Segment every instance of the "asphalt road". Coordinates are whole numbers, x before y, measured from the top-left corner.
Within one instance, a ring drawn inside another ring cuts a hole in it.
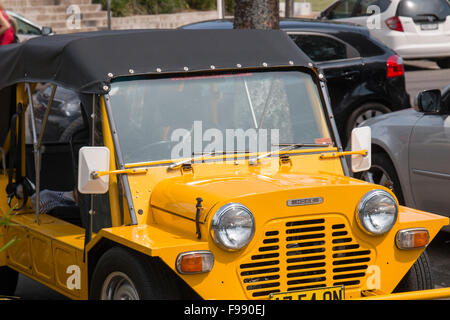
[[[421,61],[405,61],[406,79],[406,85],[408,93],[410,94],[412,103],[415,96],[419,91],[429,89],[441,89],[450,84],[450,69],[442,70],[433,62]],[[432,268],[432,274],[434,281],[436,287],[446,287],[450,286],[450,227],[448,231],[444,230],[440,232],[427,249],[429,255]],[[26,277],[21,275],[19,279],[18,287],[15,294],[22,299],[27,300],[32,300],[36,299],[43,300],[64,300],[66,298],[58,293]]]
[[[406,88],[411,97],[411,101],[413,104],[413,100],[417,93],[422,90],[433,89],[442,89],[448,85],[450,85],[450,69],[440,69],[434,62],[426,61],[405,61],[406,79]]]

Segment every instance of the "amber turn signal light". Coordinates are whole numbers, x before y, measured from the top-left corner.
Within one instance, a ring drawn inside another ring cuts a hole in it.
[[[176,267],[178,272],[182,274],[194,274],[207,272],[211,271],[214,264],[214,258],[213,254],[209,251],[193,251],[189,252],[185,252],[178,255],[176,262]]]
[[[412,229],[404,229],[397,232],[396,241],[397,247],[400,249],[410,249],[423,248],[428,245],[430,239],[429,234],[427,229],[423,228],[414,228]]]

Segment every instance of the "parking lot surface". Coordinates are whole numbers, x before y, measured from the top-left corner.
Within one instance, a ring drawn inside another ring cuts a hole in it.
[[[406,86],[407,90],[410,95],[412,104],[415,96],[418,92],[422,90],[433,89],[442,89],[450,84],[450,69],[440,69],[434,62],[418,60],[418,61],[405,61],[406,81]]]
[[[441,70],[434,62],[424,61],[405,61],[406,79],[406,84],[407,90],[411,97],[411,101],[413,104],[414,97],[419,91],[429,89],[441,89],[450,84],[450,69]],[[432,267],[432,275],[436,288],[450,286],[450,227],[440,232],[427,249],[430,259]],[[22,299],[27,300],[35,299],[52,300],[65,300],[66,298],[58,293],[20,274],[16,295]]]

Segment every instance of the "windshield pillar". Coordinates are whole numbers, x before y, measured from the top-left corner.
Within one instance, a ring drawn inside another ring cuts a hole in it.
[[[125,169],[125,164],[122,155],[118,138],[116,126],[111,110],[111,104],[109,95],[103,95],[107,115],[113,141],[116,159],[117,161],[118,169]],[[123,190],[126,198],[131,220],[131,225],[137,225],[138,223],[136,213],[135,211],[130,187],[128,177],[126,174],[121,174],[120,177],[123,186]]]
[[[322,96],[323,96],[326,114],[328,118],[333,136],[334,136],[334,140],[338,149],[339,153],[343,151],[343,147],[340,138],[335,121],[329,98],[328,91],[327,87],[323,81],[319,81],[320,83],[320,87],[322,92]],[[345,176],[350,176],[350,173],[347,161],[346,161],[345,157],[341,157],[341,162],[344,172]]]

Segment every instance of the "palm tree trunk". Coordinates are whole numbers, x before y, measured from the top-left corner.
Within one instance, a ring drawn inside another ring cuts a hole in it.
[[[235,0],[234,25],[234,29],[279,29],[279,0]]]

